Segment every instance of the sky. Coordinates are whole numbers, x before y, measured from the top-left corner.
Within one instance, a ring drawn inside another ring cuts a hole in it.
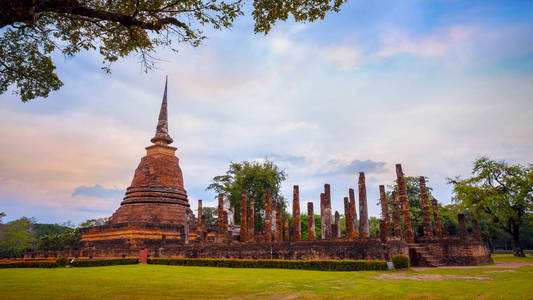
[[[113,65],[111,75],[101,70],[102,58],[93,52],[83,52],[69,59],[57,54],[54,59],[64,86],[46,98],[23,103],[10,92],[0,94],[0,211],[7,213],[4,222],[27,216],[43,223],[81,222],[93,218],[108,217],[117,209],[155,130],[166,74],[169,79],[168,95],[169,131],[177,150],[191,207],[196,210],[198,199],[202,199],[205,206],[216,206],[215,195],[205,189],[213,177],[225,173],[230,162],[271,159],[289,174],[282,188],[285,199],[292,200],[292,185],[299,185],[301,203],[313,201],[317,208],[324,183],[331,184],[333,210],[343,211],[343,199],[351,188],[357,189],[358,172],[366,172],[369,216],[379,216],[379,185],[392,185],[395,179],[394,164],[401,163],[406,176],[427,176],[435,198],[444,205],[452,202],[452,187],[446,183],[448,177],[469,176],[474,160],[484,155],[511,163],[533,164],[533,1],[349,1],[339,13],[330,13],[323,21],[307,24],[280,21],[268,35],[253,34],[253,21],[249,15],[239,18],[232,29],[223,31],[206,30],[208,39],[197,48],[181,44],[179,54],[162,49],[156,54],[161,60],[154,71],[143,73],[137,56],[133,55]]]

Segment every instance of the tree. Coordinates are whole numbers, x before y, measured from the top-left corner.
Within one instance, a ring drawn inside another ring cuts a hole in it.
[[[105,218],[90,219],[86,220],[86,221],[81,223],[80,226],[81,227],[87,227],[104,225],[108,220],[109,219],[108,217],[103,217]]]
[[[511,236],[513,244],[513,251],[515,256],[523,257],[524,255],[520,238],[521,229],[527,216],[533,211],[533,164],[526,167],[519,164],[510,165],[504,161],[498,161],[492,160],[487,157],[481,157],[473,163],[472,177],[462,180],[458,177],[448,180],[454,187],[454,200],[465,210],[472,212],[476,218],[484,217],[489,218],[491,222],[498,225]]]
[[[205,223],[207,227],[217,226],[218,214],[218,208],[216,207],[203,207],[202,210],[202,215],[205,216]]]
[[[247,191],[247,204],[249,207],[250,199],[254,199],[254,212],[255,228],[259,230],[263,223],[266,194],[267,189],[271,189],[272,201],[284,206],[285,207],[284,199],[280,192],[281,184],[286,178],[286,174],[284,170],[280,170],[274,162],[267,160],[263,162],[252,161],[252,162],[245,161],[241,163],[231,163],[226,174],[214,177],[211,184],[205,190],[211,190],[218,194],[223,194],[229,199],[231,208],[234,208],[234,217],[236,224],[240,224],[240,213],[241,191]]]
[[[30,250],[34,244],[35,241],[34,234],[32,231],[33,223],[31,219],[24,217],[20,218],[20,219],[10,222],[5,226],[0,243],[0,248],[3,256],[17,256],[24,251]]]
[[[81,240],[81,234],[78,228],[72,229],[74,228],[69,228],[62,233],[58,234],[49,234],[41,237],[38,242],[38,250],[63,250],[71,248],[74,245]]]
[[[7,215],[3,212],[0,212],[0,224],[2,224],[2,218],[6,216]]]
[[[277,21],[286,21],[291,14],[296,22],[312,22],[318,19],[323,19],[328,11],[339,12],[341,5],[347,0],[312,0],[304,1],[282,0],[253,0],[252,7],[246,6],[247,0],[232,0],[228,2],[217,0],[111,0],[104,1],[90,0],[0,0],[0,26],[3,30],[0,39],[0,94],[6,91],[10,85],[17,84],[16,92],[23,102],[38,97],[47,97],[50,91],[59,89],[63,84],[55,72],[55,66],[50,55],[57,51],[68,57],[84,50],[97,50],[103,58],[103,69],[109,72],[111,63],[132,53],[139,55],[145,70],[153,68],[155,60],[153,53],[159,47],[168,47],[175,51],[179,49],[175,46],[182,43],[198,46],[205,37],[203,33],[204,28],[209,27],[219,30],[231,27],[235,19],[250,10],[255,22],[254,32],[267,34]]]

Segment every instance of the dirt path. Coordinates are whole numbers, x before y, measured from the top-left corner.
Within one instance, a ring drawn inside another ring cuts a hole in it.
[[[533,266],[533,263],[525,262],[498,262],[496,263],[491,265],[473,266],[443,266],[435,268],[425,267],[416,267],[412,268],[412,270],[417,271],[421,271],[433,269],[461,269],[482,268],[498,268],[511,269],[515,269],[526,266]]]

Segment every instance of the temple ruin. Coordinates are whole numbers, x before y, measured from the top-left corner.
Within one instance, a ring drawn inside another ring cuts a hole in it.
[[[382,216],[378,235],[370,236],[369,226],[365,174],[359,172],[358,189],[359,217],[357,213],[354,189],[348,189],[348,196],[343,198],[345,236],[341,235],[342,229],[339,212],[332,213],[330,184],[325,184],[320,197],[320,235],[316,231],[313,202],[300,203],[300,186],[293,186],[292,213],[292,222],[279,203],[272,199],[270,189],[266,193],[264,211],[258,214],[254,208],[255,200],[242,190],[240,205],[240,225],[235,225],[227,217],[235,215],[225,207],[224,195],[218,195],[218,218],[215,226],[207,226],[202,210],[202,201],[198,202],[197,217],[191,210],[184,184],[179,159],[175,154],[177,148],[169,145],[173,143],[168,131],[167,100],[167,84],[165,88],[155,135],[151,140],[152,144],[146,148],[146,155],[141,160],[120,206],[104,225],[82,228],[82,240],[70,251],[43,251],[26,253],[25,257],[35,258],[60,256],[90,258],[107,257],[159,257],[220,258],[277,259],[355,259],[388,260],[395,254],[409,255],[412,264],[429,266],[450,265],[472,265],[491,261],[490,255],[479,234],[479,226],[474,222],[473,236],[468,235],[464,215],[458,215],[460,232],[459,236],[447,236],[440,222],[437,200],[429,199],[424,177],[420,177],[420,194],[423,216],[423,236],[415,236],[409,206],[404,175],[401,164],[396,165],[398,191],[391,191],[392,197],[388,199],[384,185],[379,187]],[[302,238],[301,205],[307,208],[307,239]],[[257,222],[264,225],[256,229]]]

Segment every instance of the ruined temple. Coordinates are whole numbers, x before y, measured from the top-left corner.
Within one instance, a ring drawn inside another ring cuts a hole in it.
[[[223,195],[218,195],[218,218],[216,226],[207,226],[202,211],[202,201],[198,200],[198,211],[196,217],[190,208],[178,157],[174,154],[178,148],[170,146],[173,142],[168,131],[167,96],[167,82],[165,87],[155,135],[136,169],[132,180],[119,207],[104,225],[81,229],[82,239],[73,249],[66,251],[44,251],[25,253],[26,258],[55,257],[61,256],[86,258],[107,257],[139,257],[144,262],[147,256],[158,257],[281,259],[364,259],[389,260],[396,254],[409,255],[412,264],[432,266],[447,265],[468,265],[484,263],[491,261],[487,248],[481,241],[478,223],[473,219],[473,235],[468,234],[464,215],[458,215],[460,236],[447,236],[445,228],[441,226],[437,200],[429,199],[424,177],[419,178],[423,217],[423,236],[416,236],[413,228],[402,165],[396,164],[396,181],[399,189],[392,192],[389,200],[383,185],[379,187],[382,216],[377,236],[370,236],[365,174],[360,172],[357,183],[359,195],[359,219],[357,214],[354,188],[348,189],[348,196],[344,198],[345,235],[341,234],[340,212],[332,212],[332,201],[329,183],[324,185],[324,192],[320,194],[320,214],[321,234],[316,233],[313,202],[307,202],[307,239],[302,238],[302,228],[300,210],[300,186],[293,186],[292,222],[267,188],[264,209],[259,213],[255,208],[256,200],[242,190],[240,206],[240,226],[227,218],[234,213],[226,208]],[[254,228],[258,222],[264,225],[260,228]]]

